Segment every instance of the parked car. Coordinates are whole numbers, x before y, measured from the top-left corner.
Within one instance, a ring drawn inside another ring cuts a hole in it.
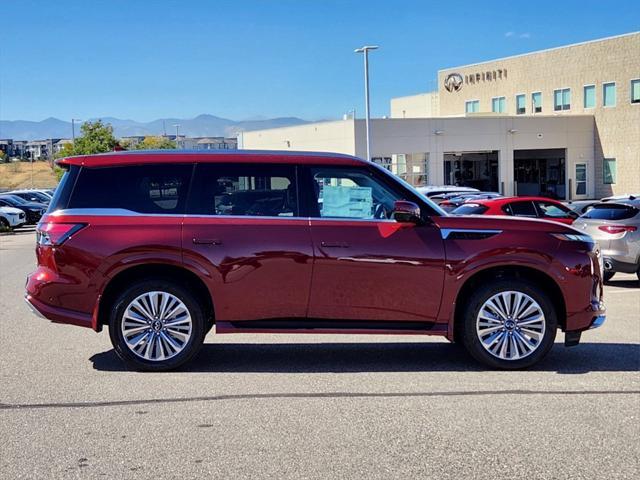
[[[640,277],[640,199],[635,199],[603,202],[595,205],[575,222],[574,227],[592,236],[599,245],[603,256],[604,274],[604,280],[609,281],[616,272],[635,273]]]
[[[160,371],[175,368],[191,359],[201,347],[205,334],[216,324],[216,334],[246,332],[297,333],[368,333],[441,335],[463,344],[476,359],[494,368],[511,369],[529,367],[543,358],[552,346],[558,327],[565,332],[565,346],[577,345],[583,331],[600,326],[605,319],[599,254],[591,237],[559,223],[510,218],[451,216],[382,167],[354,157],[336,154],[244,151],[212,153],[167,152],[124,152],[63,159],[58,162],[66,170],[50,209],[37,228],[37,268],[27,279],[26,300],[37,313],[53,321],[101,330],[106,324],[115,351],[132,369]]]
[[[17,228],[23,225],[26,221],[26,217],[25,212],[21,210],[13,207],[0,206],[0,226],[6,228]]]
[[[495,192],[476,192],[478,193],[457,194],[449,196],[439,203],[440,207],[447,212],[450,212],[461,205],[467,201],[501,198],[503,196],[499,193]]]
[[[41,203],[29,202],[17,196],[13,195],[4,194],[0,196],[0,206],[7,206],[16,208],[22,210],[25,214],[27,224],[36,224],[44,214],[47,208],[47,205]]]
[[[462,193],[477,192],[481,191],[475,188],[459,186],[451,185],[446,185],[442,186],[425,186],[417,187],[416,190],[428,198],[436,197],[442,195],[454,193]]]
[[[502,197],[498,198],[483,200],[468,200],[450,213],[457,215],[505,215],[528,218],[536,218],[549,220],[570,225],[578,218],[577,214],[558,201],[542,197]]]
[[[584,214],[596,204],[601,202],[598,200],[579,200],[577,201],[568,201],[562,202],[566,207],[580,215]]]
[[[52,197],[40,191],[34,190],[15,190],[6,193],[8,194],[17,196],[28,202],[42,203],[46,205],[50,203]]]

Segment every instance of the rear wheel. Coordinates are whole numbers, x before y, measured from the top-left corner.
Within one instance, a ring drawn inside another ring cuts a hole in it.
[[[554,342],[557,326],[557,315],[547,294],[536,285],[529,281],[518,279],[500,280],[500,281],[479,287],[469,299],[462,319],[461,332],[462,342],[473,357],[479,361],[491,367],[503,369],[517,369],[529,367],[539,361],[548,353]]]
[[[615,274],[615,272],[607,271],[609,272],[604,272],[603,276],[603,280],[604,282],[608,282],[612,279]]]
[[[174,369],[187,362],[200,350],[205,334],[205,323],[202,307],[193,295],[181,286],[165,280],[146,280],[124,290],[117,299],[112,310],[109,325],[109,330],[111,341],[118,356],[130,367],[137,370],[152,371],[162,371]]]

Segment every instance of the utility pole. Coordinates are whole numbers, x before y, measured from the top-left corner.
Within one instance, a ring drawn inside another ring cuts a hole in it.
[[[176,145],[176,149],[180,148],[178,146],[179,130],[180,124],[175,124],[173,125],[176,129],[176,140],[175,138]]]
[[[72,127],[72,144],[75,145],[75,122],[79,122],[82,120],[73,118],[71,119]]]
[[[369,51],[378,49],[378,46],[365,46],[354,50],[355,53],[364,53],[364,68],[365,90],[365,116],[366,138],[366,149],[367,161],[371,161],[370,142],[370,112],[369,89],[368,56]]]

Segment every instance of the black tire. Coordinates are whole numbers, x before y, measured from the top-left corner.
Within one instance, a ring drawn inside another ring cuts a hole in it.
[[[189,361],[198,353],[204,340],[206,323],[203,308],[195,296],[186,288],[169,280],[160,279],[154,280],[149,279],[138,282],[122,291],[114,303],[109,320],[109,333],[112,344],[117,354],[129,368],[140,371],[166,371],[175,369]],[[145,293],[155,291],[165,292],[178,298],[186,307],[191,318],[191,335],[181,351],[171,358],[164,360],[147,360],[135,354],[128,346],[123,337],[121,326],[126,309],[133,300]]]
[[[473,294],[469,297],[459,325],[460,340],[470,354],[478,361],[493,368],[508,370],[513,370],[527,368],[539,362],[549,351],[553,345],[557,330],[557,315],[552,302],[546,292],[533,282],[521,279],[513,278],[509,279],[503,279],[479,286]],[[482,343],[476,330],[476,322],[482,306],[495,295],[506,291],[512,291],[526,294],[538,303],[544,315],[545,332],[534,350],[528,355],[518,359],[502,359],[486,350]]]
[[[10,229],[10,225],[9,223],[5,218],[1,217],[0,218],[0,228],[8,230]]]
[[[612,279],[615,274],[615,272],[608,271],[603,273],[603,282],[607,283],[608,282]]]

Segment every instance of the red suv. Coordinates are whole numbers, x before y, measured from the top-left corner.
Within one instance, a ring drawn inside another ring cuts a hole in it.
[[[605,322],[599,254],[591,237],[556,222],[512,218],[450,216],[387,170],[354,157],[335,154],[241,151],[236,153],[124,152],[62,159],[58,164],[67,170],[37,231],[37,269],[28,277],[26,299],[35,311],[50,320],[101,330],[107,324],[115,351],[131,367],[142,370],[168,370],[190,360],[201,347],[206,333],[215,325],[217,333],[262,332],[414,334],[441,335],[463,344],[476,359],[493,367],[511,369],[532,366],[550,350],[558,328],[565,331],[565,345],[577,345],[582,332]]]

